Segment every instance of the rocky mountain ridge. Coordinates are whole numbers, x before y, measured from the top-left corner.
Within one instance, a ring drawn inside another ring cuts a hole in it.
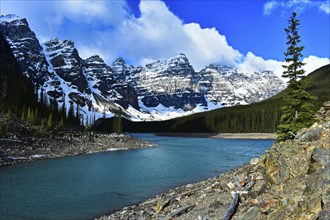
[[[255,73],[242,73],[232,67],[217,65],[211,65],[198,72],[196,72],[186,56],[181,53],[167,60],[153,62],[144,66],[136,66],[128,65],[123,58],[118,58],[109,67],[99,55],[94,55],[86,59],[82,59],[74,45],[73,41],[67,40],[52,39],[40,45],[35,33],[30,29],[27,20],[14,15],[0,15],[0,31],[6,38],[25,76],[31,79],[37,85],[39,94],[44,93],[51,100],[56,100],[61,105],[78,105],[80,113],[84,115],[93,115],[97,118],[106,116],[111,117],[114,112],[122,111],[123,116],[135,121],[148,120],[162,120],[221,107],[227,105],[247,104],[263,100],[279,92],[285,88],[284,82],[269,71],[262,71]]]

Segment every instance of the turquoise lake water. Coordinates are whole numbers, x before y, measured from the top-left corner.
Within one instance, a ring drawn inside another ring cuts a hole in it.
[[[270,148],[273,140],[241,140],[197,138],[162,137],[149,134],[134,134],[132,135],[149,141],[159,146],[155,148],[121,151],[116,151],[61,158],[24,163],[0,168],[0,219],[89,219],[109,213],[134,203],[140,202],[176,186],[202,180],[230,170],[247,162],[252,158],[260,155]]]

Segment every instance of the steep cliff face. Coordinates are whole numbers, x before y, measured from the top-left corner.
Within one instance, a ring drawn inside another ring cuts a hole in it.
[[[181,53],[168,59],[155,62],[142,66],[134,66],[127,64],[123,58],[118,58],[109,67],[99,55],[91,56],[85,60],[81,58],[72,41],[68,40],[52,39],[41,45],[34,32],[30,29],[26,20],[15,15],[0,16],[0,30],[8,42],[25,76],[31,79],[38,89],[38,93],[46,92],[50,99],[55,99],[60,103],[67,102],[67,107],[71,103],[80,106],[81,115],[96,114],[96,117],[112,116],[114,111],[123,110],[124,116],[134,120],[162,120],[217,108],[227,105],[247,104],[263,100],[281,91],[285,87],[283,81],[269,71],[262,71],[254,73],[243,73],[232,67],[217,65],[209,65],[199,72],[196,72],[186,56]]]
[[[29,29],[28,23],[25,18],[21,18],[15,15],[8,15],[6,16],[0,16],[0,31],[5,38],[9,44],[18,63],[23,73],[26,77],[31,79],[34,84],[38,85],[39,88],[46,86],[48,81],[52,81],[52,83],[48,85],[48,91],[50,91],[49,95],[51,96],[54,92],[60,91],[59,83],[59,79],[49,67],[41,46],[34,32]]]
[[[74,42],[67,40],[61,41],[56,38],[45,42],[45,52],[50,61],[54,71],[57,73],[60,78],[67,82],[71,82],[72,86],[75,86],[79,92],[84,92],[87,87],[87,80],[83,74],[82,65],[82,60],[79,56],[78,52],[74,46]],[[88,92],[90,91],[85,91]]]

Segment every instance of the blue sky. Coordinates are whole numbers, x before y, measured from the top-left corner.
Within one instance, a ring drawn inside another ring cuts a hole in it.
[[[305,50],[303,51],[306,71],[308,72],[329,62],[330,38],[329,32],[330,26],[330,5],[329,0],[318,1],[302,0],[276,1],[240,0],[198,0],[130,1],[90,1],[86,0],[36,1],[17,1],[1,0],[1,14],[14,13],[22,17],[26,17],[31,27],[41,41],[56,37],[73,40],[83,59],[94,54],[99,54],[108,64],[121,55],[130,64],[144,64],[161,59],[165,59],[182,52],[186,54],[197,71],[210,63],[220,63],[235,66],[243,71],[254,71],[260,69],[268,69],[273,70],[280,75],[283,70],[281,66],[284,59],[286,37],[284,30],[292,11],[298,11],[298,17],[301,21],[300,33]]]

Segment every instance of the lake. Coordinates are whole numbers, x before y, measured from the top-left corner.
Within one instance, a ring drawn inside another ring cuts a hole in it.
[[[29,162],[0,168],[0,219],[89,219],[109,213],[129,205],[140,202],[176,186],[206,179],[227,171],[248,162],[251,158],[261,155],[269,148],[274,140],[243,140],[200,138],[189,138],[157,136],[150,134],[132,134],[133,136],[141,138],[158,145],[156,148],[107,152]]]

